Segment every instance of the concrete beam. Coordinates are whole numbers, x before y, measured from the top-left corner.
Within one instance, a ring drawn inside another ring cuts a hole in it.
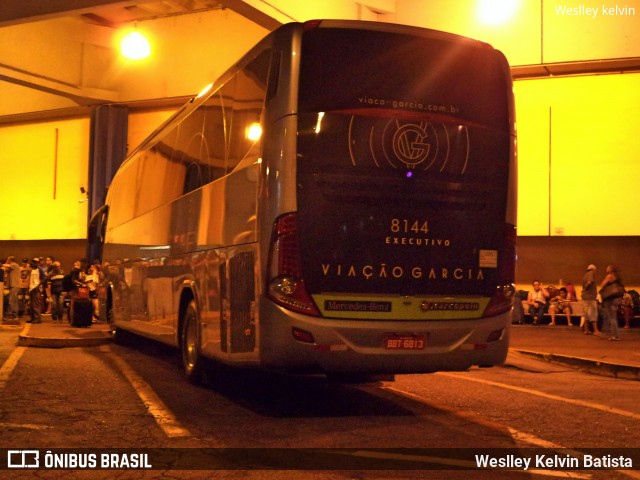
[[[69,99],[82,106],[93,105],[118,102],[119,96],[118,92],[106,90],[80,87],[64,82],[59,81],[45,76],[10,67],[5,65],[0,65],[0,81],[8,82],[51,94],[61,96]]]
[[[117,0],[75,0],[53,1],[31,0],[3,0],[0,10],[0,27],[49,19],[57,17],[86,13],[90,12],[92,8],[108,5],[121,6],[130,6],[148,2],[151,0],[131,0],[127,1]]]
[[[106,6],[127,7],[153,2],[155,0],[74,0],[54,1],[32,0],[3,0],[0,10],[0,27],[50,19],[58,17],[91,13],[94,8]],[[260,9],[253,6],[242,0],[219,0],[219,4],[270,30],[277,28],[282,23]]]
[[[253,22],[269,30],[273,30],[284,23],[273,16],[243,0],[218,0],[221,5],[243,16]]]

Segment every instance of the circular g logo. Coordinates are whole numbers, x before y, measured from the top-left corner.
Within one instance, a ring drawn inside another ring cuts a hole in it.
[[[455,124],[429,122],[428,120],[402,119],[396,118],[392,119],[361,116],[352,116],[349,126],[348,147],[352,165],[373,165],[379,168],[391,168],[405,170],[427,171],[431,170],[445,173],[464,174],[469,166],[470,152],[469,134],[466,126]]]
[[[428,135],[426,128],[426,124],[408,124],[398,128],[393,137],[393,150],[397,159],[409,167],[413,167],[423,162],[428,156],[431,148],[430,144],[426,142]]]
[[[425,121],[418,122],[412,121],[400,121],[396,119],[387,122],[383,130],[381,141],[381,145],[384,152],[384,156],[389,164],[397,168],[401,167],[412,169],[426,170],[430,168],[438,156],[439,148],[439,139],[438,134],[432,123]]]

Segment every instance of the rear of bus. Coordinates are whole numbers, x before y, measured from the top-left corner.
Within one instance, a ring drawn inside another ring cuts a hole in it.
[[[292,370],[380,373],[423,372],[465,369],[473,365],[489,366],[504,361],[508,346],[515,267],[515,142],[511,77],[504,55],[488,45],[454,35],[393,25],[340,22],[322,22],[304,25],[300,53],[295,172],[296,210],[282,214],[273,225],[266,285],[270,313],[261,326],[270,339],[261,346],[267,364]]]

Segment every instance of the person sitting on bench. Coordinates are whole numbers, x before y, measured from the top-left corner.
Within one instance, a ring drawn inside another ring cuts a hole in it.
[[[551,318],[550,326],[556,325],[555,319],[556,313],[564,313],[567,318],[567,322],[568,326],[572,326],[571,319],[572,310],[569,299],[567,297],[568,293],[565,287],[561,287],[558,295],[550,300],[550,304],[549,311]]]
[[[533,283],[534,290],[530,291],[528,294],[527,304],[529,305],[529,313],[532,317],[533,323],[537,325],[542,319],[547,307],[547,301],[550,295],[546,289],[541,287],[541,283],[536,279]]]

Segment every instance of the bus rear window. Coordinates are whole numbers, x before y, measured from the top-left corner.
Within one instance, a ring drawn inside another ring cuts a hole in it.
[[[488,48],[481,48],[467,42],[454,42],[406,36],[388,32],[325,28],[307,30],[303,39],[299,99],[299,113],[334,110],[349,110],[367,108],[400,110],[426,114],[435,114],[453,116],[466,123],[475,123],[509,131],[509,120],[505,77],[499,63],[504,59],[498,51]]]

